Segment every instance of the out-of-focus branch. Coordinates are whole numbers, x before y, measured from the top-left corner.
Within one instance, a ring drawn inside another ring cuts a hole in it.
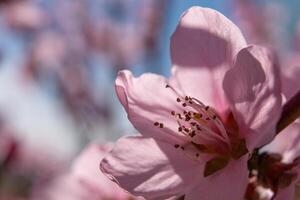
[[[288,101],[287,101],[283,107],[283,110],[280,118],[277,124],[276,131],[277,135],[278,134],[289,125],[297,119],[300,115],[300,90]]]

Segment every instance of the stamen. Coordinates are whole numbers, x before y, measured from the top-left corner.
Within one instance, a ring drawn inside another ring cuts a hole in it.
[[[161,128],[165,127],[164,126],[163,123],[160,123],[159,126]]]

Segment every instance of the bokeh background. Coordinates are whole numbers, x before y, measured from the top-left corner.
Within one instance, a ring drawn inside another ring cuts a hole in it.
[[[103,143],[116,141],[119,137],[136,133],[126,118],[126,114],[117,100],[114,90],[114,80],[119,69],[130,69],[136,76],[149,71],[167,76],[170,75],[169,39],[182,13],[188,8],[195,5],[213,8],[221,12],[240,26],[249,43],[261,44],[271,46],[277,50],[282,66],[283,72],[290,76],[296,76],[288,67],[300,64],[300,0],[260,0],[95,0],[0,0],[0,193],[0,199],[8,199],[7,194],[23,197],[30,196],[30,187],[42,177],[49,177],[69,165],[74,157],[88,144],[92,142]]]

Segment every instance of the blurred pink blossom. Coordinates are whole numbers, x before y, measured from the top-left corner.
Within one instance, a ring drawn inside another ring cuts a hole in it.
[[[11,27],[22,30],[26,31],[35,30],[44,26],[48,23],[48,17],[46,13],[40,8],[36,5],[27,1],[16,1],[7,5],[7,6],[5,10],[5,15],[7,22]]]
[[[299,157],[300,159],[300,125],[299,121],[289,126],[285,129],[278,135],[275,138],[272,142],[263,148],[263,152],[266,152],[261,155],[261,161],[259,165],[259,169],[256,182],[256,192],[261,197],[257,200],[293,200],[295,197],[295,192],[296,186],[299,182],[300,166]],[[268,193],[270,195],[264,195]],[[252,200],[251,198],[246,200]]]
[[[281,111],[281,96],[279,76],[276,59],[269,50],[256,46],[247,46],[244,38],[238,27],[223,15],[212,9],[197,7],[193,7],[183,14],[178,26],[171,39],[172,77],[168,80],[161,76],[148,73],[136,78],[128,71],[119,72],[116,82],[116,91],[120,101],[127,112],[129,120],[142,135],[122,138],[118,141],[113,149],[101,162],[101,169],[110,178],[132,194],[150,199],[163,199],[175,196],[185,195],[185,200],[198,200],[200,194],[202,200],[218,200],[225,199],[238,200],[242,199],[247,185],[248,175],[247,164],[248,152],[269,142],[275,134],[275,126]]]
[[[112,182],[105,176],[99,171],[99,161],[103,158],[107,151],[111,150],[111,145],[102,145],[92,144],[83,151],[73,163],[70,172],[62,175],[54,179],[51,183],[37,187],[34,196],[33,194],[33,199],[40,200],[40,199],[49,200],[87,200],[85,199],[94,200],[104,200],[108,199],[121,200],[129,200],[134,198],[128,193],[127,193],[117,186],[119,185]]]

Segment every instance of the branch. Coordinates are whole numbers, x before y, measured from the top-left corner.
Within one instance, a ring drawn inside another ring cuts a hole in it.
[[[283,107],[283,110],[280,118],[277,124],[276,129],[276,133],[278,134],[289,125],[295,121],[300,115],[300,90],[299,90],[296,95],[295,95],[288,101],[287,101]]]

